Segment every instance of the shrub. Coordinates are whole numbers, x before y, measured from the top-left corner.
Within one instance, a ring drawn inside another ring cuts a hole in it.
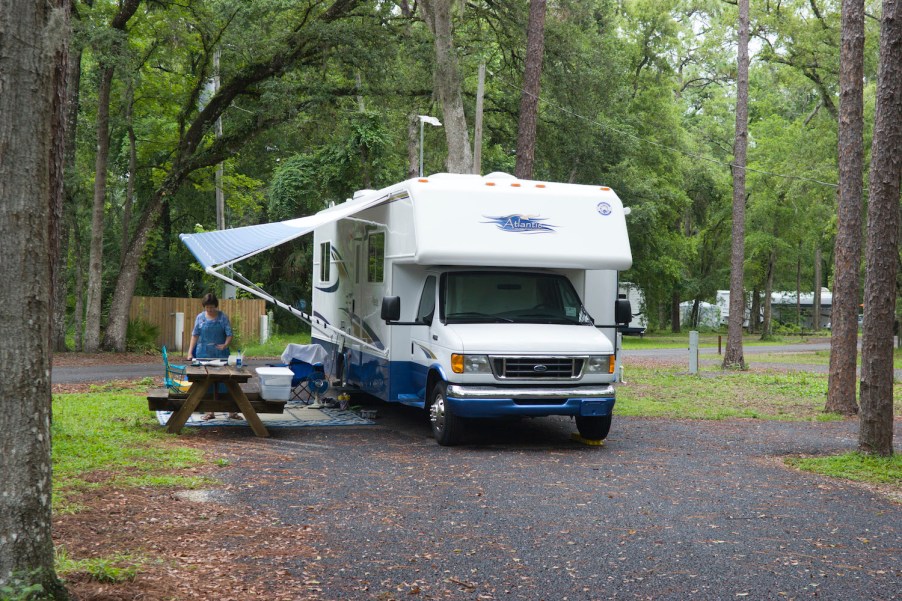
[[[157,343],[160,334],[160,330],[158,326],[140,318],[128,322],[126,337],[126,349],[131,352],[150,353],[156,351]]]

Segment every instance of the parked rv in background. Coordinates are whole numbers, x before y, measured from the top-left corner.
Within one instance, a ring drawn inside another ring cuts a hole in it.
[[[802,322],[798,324],[803,328],[812,328],[814,323],[813,315],[814,307],[814,292],[803,292],[799,294],[795,292],[779,291],[771,293],[772,318],[775,323],[796,324],[800,313]],[[829,327],[832,309],[832,294],[829,289],[822,287],[820,305],[820,327]],[[728,325],[730,290],[717,290],[716,304],[720,311],[722,325]],[[748,328],[751,308],[751,292],[746,292],[745,314],[743,326]],[[759,323],[763,317],[763,306],[759,318]]]
[[[648,321],[646,315],[646,305],[643,293],[639,286],[630,282],[620,282],[618,290],[619,292],[619,298],[627,299],[630,303],[633,312],[629,324],[620,331],[625,335],[637,335],[642,336],[646,331],[648,325]]]

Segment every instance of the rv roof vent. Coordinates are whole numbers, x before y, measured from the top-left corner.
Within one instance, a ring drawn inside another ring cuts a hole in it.
[[[375,190],[369,189],[362,189],[354,192],[353,197],[355,200],[361,197],[371,193],[375,192]]]
[[[484,179],[516,179],[516,176],[503,172],[493,172],[486,175]]]

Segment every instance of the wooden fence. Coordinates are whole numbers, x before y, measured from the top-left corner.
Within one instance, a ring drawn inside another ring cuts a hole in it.
[[[136,296],[132,299],[129,315],[130,320],[141,319],[159,327],[160,334],[156,342],[158,346],[166,346],[174,352],[181,347],[183,352],[187,352],[196,315],[203,310],[199,298],[154,297],[140,297]],[[239,344],[256,343],[260,338],[260,316],[266,314],[266,302],[260,299],[219,299],[219,308],[228,316],[235,331],[239,338]],[[184,313],[184,324],[181,340],[176,340],[176,313]]]

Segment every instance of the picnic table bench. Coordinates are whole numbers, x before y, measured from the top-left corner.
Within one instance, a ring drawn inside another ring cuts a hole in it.
[[[261,399],[258,393],[247,393],[239,386],[254,376],[247,367],[194,365],[185,367],[185,377],[191,383],[187,393],[173,392],[167,388],[151,390],[147,397],[150,410],[174,411],[167,422],[167,432],[179,433],[194,411],[203,412],[216,411],[227,412],[241,412],[257,436],[266,437],[268,433],[257,413],[283,413],[285,401],[269,401]],[[220,384],[226,388],[227,392],[219,392]]]

